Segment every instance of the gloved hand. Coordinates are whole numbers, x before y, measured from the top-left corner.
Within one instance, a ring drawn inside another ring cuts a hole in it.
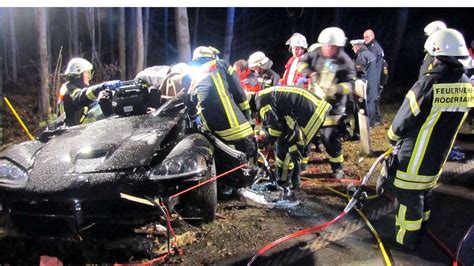
[[[297,82],[297,85],[300,86],[306,84],[308,79],[305,77],[300,77]]]
[[[313,72],[309,74],[309,78],[310,78],[312,83],[317,83],[318,81],[318,74],[317,72]]]
[[[197,116],[193,119],[192,123],[193,121],[193,126],[201,126],[202,124],[202,122],[199,116]]]
[[[327,88],[322,88],[322,89],[326,96],[327,97],[329,98],[334,96],[337,92],[337,86],[335,85],[333,85]]]
[[[314,83],[311,90],[315,95],[321,99],[326,99],[326,95],[322,88],[316,83]]]
[[[108,81],[103,84],[103,88],[104,87],[108,89],[113,90],[120,87],[121,85],[122,87],[122,81],[118,80],[114,80],[112,81]]]

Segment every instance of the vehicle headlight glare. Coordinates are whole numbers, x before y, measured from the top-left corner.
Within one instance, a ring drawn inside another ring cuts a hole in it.
[[[160,165],[156,166],[149,176],[150,179],[155,180],[161,180],[177,178],[181,177],[200,176],[206,171],[207,167],[207,163],[205,158],[201,154],[195,153],[190,153],[181,156],[177,156],[173,158],[165,159]]]
[[[28,176],[26,172],[15,164],[9,161],[4,159],[5,160],[0,160],[0,186],[13,187],[21,187],[25,185],[27,180],[28,180]]]

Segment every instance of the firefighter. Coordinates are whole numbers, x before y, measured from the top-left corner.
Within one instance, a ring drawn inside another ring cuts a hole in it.
[[[389,129],[388,136],[390,142],[399,146],[399,150],[390,169],[390,175],[393,179],[393,184],[399,204],[396,214],[396,242],[411,250],[415,249],[422,225],[428,220],[430,215],[431,193],[441,173],[443,166],[452,147],[459,129],[474,102],[472,96],[472,85],[464,72],[463,65],[472,67],[469,61],[467,48],[462,34],[454,29],[446,29],[437,31],[429,36],[424,46],[427,52],[434,58],[431,70],[417,81],[408,92]]]
[[[250,55],[248,60],[247,60],[249,68],[254,71],[260,84],[260,88],[262,89],[277,85],[281,77],[274,71],[271,68],[274,62],[268,58],[263,52],[259,51]]]
[[[59,110],[59,116],[63,118],[66,126],[73,126],[82,123],[90,105],[100,98],[99,95],[106,89],[115,89],[121,86],[122,82],[119,80],[108,81],[91,87],[89,83],[92,78],[93,65],[88,61],[82,58],[72,58],[69,62],[63,75],[66,79],[68,81],[62,85],[59,92],[58,102]]]
[[[432,69],[432,63],[434,59],[429,53],[425,51],[425,55],[421,65],[420,68],[418,79],[420,79],[428,72]],[[424,30],[425,36],[429,37],[430,35],[439,30],[446,29],[447,27],[445,23],[441,21],[434,21],[430,23],[424,28]]]
[[[318,37],[318,41],[322,46],[306,54],[298,65],[298,70],[304,77],[311,78],[311,82],[315,85],[313,91],[318,95],[325,98],[332,105],[332,109],[329,114],[321,131],[321,140],[329,156],[333,177],[338,178],[342,178],[344,174],[343,167],[343,158],[341,141],[339,137],[342,132],[346,131],[343,121],[346,109],[347,95],[352,93],[355,80],[355,71],[354,64],[350,57],[345,53],[343,48],[347,39],[342,29],[335,27],[330,27],[323,30]]]
[[[290,58],[285,66],[285,71],[283,77],[280,81],[280,85],[294,85],[294,86],[298,85],[298,81],[300,80],[301,76],[297,71],[297,65],[300,60],[305,53],[305,51],[308,47],[308,45],[305,36],[299,33],[295,33],[287,40],[286,45],[289,45],[289,49],[293,56]]]
[[[247,159],[251,162],[256,158],[256,144],[253,135],[253,131],[250,122],[250,105],[242,88],[238,77],[232,66],[225,61],[217,58],[217,49],[210,47],[200,46],[195,49],[193,53],[193,67],[196,68],[191,76],[192,80],[189,91],[191,104],[196,108],[190,112],[195,112],[204,127],[215,134],[226,143],[234,147],[247,155]]]
[[[260,89],[260,85],[258,81],[257,77],[254,72],[249,69],[247,61],[245,59],[241,59],[234,62],[233,66],[239,77],[241,84],[243,88],[246,92],[254,93],[259,91]]]
[[[331,107],[329,103],[317,97],[306,90],[297,87],[289,86],[275,86],[259,91],[255,97],[255,109],[257,110],[262,121],[262,128],[265,133],[259,144],[260,147],[264,147],[276,141],[276,150],[275,154],[276,158],[277,174],[278,180],[288,188],[290,184],[295,188],[299,188],[300,180],[300,163],[307,147],[312,141],[319,129],[322,125]]]
[[[355,63],[356,77],[362,80],[366,83],[367,87],[366,91],[367,95],[367,112],[370,124],[373,125],[376,121],[375,104],[375,100],[378,95],[376,64],[376,58],[364,45],[364,40],[360,39],[361,40],[352,40],[351,42],[353,50],[355,54]],[[354,105],[355,105],[353,94],[349,94],[349,102]],[[356,126],[355,131],[357,134],[359,133],[358,120],[356,117]],[[357,116],[357,112],[356,109],[352,109],[355,110],[354,114]]]

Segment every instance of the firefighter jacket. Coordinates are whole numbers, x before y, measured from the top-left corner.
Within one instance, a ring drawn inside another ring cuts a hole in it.
[[[357,52],[355,62],[356,75],[358,79],[361,79],[367,82],[367,92],[368,98],[373,99],[377,96],[378,90],[377,77],[378,73],[376,71],[376,58],[366,47],[362,46]]]
[[[260,74],[256,74],[261,89],[267,88],[278,85],[279,79],[280,81],[280,76],[274,71],[271,69],[262,69],[262,71]]]
[[[296,145],[306,146],[310,143],[317,132],[322,125],[331,107],[329,103],[316,97],[311,93],[301,88],[289,86],[275,86],[260,91],[256,96],[256,106],[262,121],[262,128],[272,138],[286,137],[290,143],[290,152],[297,149]]]
[[[296,86],[300,77],[302,77],[300,73],[297,72],[297,66],[301,59],[303,55],[298,57],[293,56],[290,58],[285,66],[285,71],[283,75],[283,77],[280,81],[280,85],[292,85]]]
[[[434,59],[435,58],[428,53],[426,53],[421,66],[420,69],[418,79],[420,79],[426,74],[430,71],[432,70],[433,66],[432,66]]]
[[[381,74],[380,78],[380,82],[379,86],[384,87],[388,82],[389,75],[388,64],[386,60],[384,58],[383,63],[383,65]]]
[[[68,126],[73,126],[82,123],[88,110],[88,106],[94,102],[97,98],[100,91],[104,90],[103,84],[104,83],[84,88],[82,88],[73,81],[70,81],[63,84],[59,92],[58,102],[59,110],[60,115],[65,115],[65,124]]]
[[[260,89],[260,85],[256,76],[255,73],[248,69],[244,72],[240,73],[239,77],[241,84],[242,88],[246,91],[251,92],[258,92]]]
[[[398,166],[395,176],[394,185],[400,189],[415,190],[426,190],[434,187],[440,175],[448,154],[453,144],[459,129],[468,114],[470,107],[474,105],[472,86],[467,77],[463,72],[463,67],[458,64],[442,63],[436,66],[427,74],[417,81],[408,92],[401,107],[397,113],[388,132],[388,136],[391,142],[399,141],[400,146],[398,157]]]
[[[327,100],[332,106],[332,110],[330,111],[330,115],[326,120],[325,126],[336,125],[340,117],[345,114],[345,108],[348,94],[352,93],[354,86],[356,73],[355,70],[354,63],[350,57],[340,48],[336,55],[332,59],[328,59],[323,56],[320,47],[314,50],[305,54],[298,65],[298,71],[305,77],[309,77],[311,73],[316,72],[319,76],[324,69],[327,61],[331,60],[337,67],[333,83],[337,86],[337,94],[332,98]]]
[[[250,117],[250,106],[244,91],[241,86],[238,76],[234,70],[226,61],[220,60],[211,60],[200,66],[200,77],[194,77],[190,98],[191,103],[196,107],[196,112],[200,117],[205,128],[216,134],[225,141],[229,141],[238,140],[253,135],[253,131],[249,122],[245,116]]]

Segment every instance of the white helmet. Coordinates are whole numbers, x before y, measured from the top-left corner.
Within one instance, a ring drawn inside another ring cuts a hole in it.
[[[291,47],[302,47],[306,49],[308,46],[305,36],[299,33],[295,33],[290,37],[291,38],[287,40],[286,45],[288,45]]]
[[[311,45],[308,49],[309,52],[311,52],[322,46],[323,45],[319,43],[315,43]]]
[[[469,68],[473,67],[470,58],[470,55],[463,36],[459,31],[452,29],[445,29],[443,30],[439,30],[431,34],[427,39],[424,46],[425,50],[432,56],[442,56],[465,57],[469,57],[467,60],[459,60],[462,64]]]
[[[90,71],[93,69],[93,65],[88,61],[82,58],[74,58],[70,60],[64,73],[64,75],[79,75],[84,72],[86,71]]]
[[[270,69],[273,64],[273,63],[263,52],[259,51],[250,55],[249,59],[247,60],[248,62],[248,68],[257,67],[257,66],[263,69]]]
[[[322,31],[321,32],[318,37],[318,43],[325,44],[334,45],[342,47],[345,46],[346,40],[347,39],[343,30],[337,27],[331,27],[327,28]]]
[[[439,30],[446,29],[447,27],[445,23],[441,21],[434,21],[430,23],[424,28],[425,35],[428,36],[429,36],[435,32]]]
[[[220,52],[219,50],[213,47],[209,46],[208,47],[204,46],[200,46],[195,49],[194,48],[192,60],[193,62],[199,58],[210,58],[215,59]]]

